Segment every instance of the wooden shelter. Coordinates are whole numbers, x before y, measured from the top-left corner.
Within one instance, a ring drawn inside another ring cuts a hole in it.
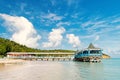
[[[96,48],[91,42],[90,45],[89,44],[88,48],[85,49],[80,51],[76,52],[76,54],[74,58],[74,60],[79,61],[92,62],[100,62],[102,57],[102,49],[98,48]]]

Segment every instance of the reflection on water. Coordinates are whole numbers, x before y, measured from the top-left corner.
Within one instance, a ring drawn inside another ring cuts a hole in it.
[[[76,63],[76,69],[78,70],[75,70],[80,72],[77,74],[81,74],[77,76],[79,76],[83,79],[81,80],[86,80],[84,79],[89,80],[103,80],[103,76],[102,78],[103,74],[103,64],[101,63],[84,63],[80,62],[82,63]]]
[[[63,62],[62,61],[60,62],[54,61],[56,62],[48,61],[29,61],[31,62],[27,62],[24,64],[18,64],[14,65],[10,64],[8,65],[0,65],[0,80],[112,80],[112,79],[109,78],[111,74],[111,72],[107,73],[108,72],[107,68],[108,66],[104,63],[89,63],[68,61],[67,63],[67,61]],[[116,79],[113,79],[116,80],[120,80],[118,79],[117,78],[120,76],[116,76]],[[120,73],[119,71],[118,73]]]

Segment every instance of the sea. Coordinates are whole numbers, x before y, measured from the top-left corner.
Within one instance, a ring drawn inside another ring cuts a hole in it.
[[[27,61],[23,63],[17,64],[0,64],[0,80],[120,80],[120,58],[112,58],[110,59],[103,59],[102,62],[98,63],[81,62],[71,61]]]

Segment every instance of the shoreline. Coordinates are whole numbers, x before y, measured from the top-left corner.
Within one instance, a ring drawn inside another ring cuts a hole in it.
[[[0,59],[0,64],[15,64],[24,63],[25,61],[26,60],[16,59]]]

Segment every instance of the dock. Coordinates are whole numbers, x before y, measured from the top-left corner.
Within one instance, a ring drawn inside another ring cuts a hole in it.
[[[74,51],[73,53],[68,53],[64,52],[66,53],[60,52],[36,52],[38,53],[34,52],[11,52],[7,53],[7,58],[10,59],[15,59],[28,60],[33,60],[46,61],[69,61],[73,60],[74,55]]]
[[[30,60],[43,61],[69,61],[74,60],[72,58],[62,57],[51,57],[53,58],[49,57],[44,57],[40,58],[42,57],[38,57],[36,58],[21,58],[24,60]]]

